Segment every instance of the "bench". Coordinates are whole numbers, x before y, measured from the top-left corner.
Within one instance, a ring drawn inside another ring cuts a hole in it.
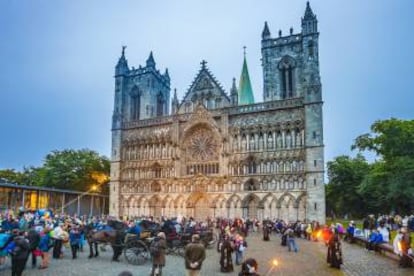
[[[378,245],[377,246],[377,252],[397,261],[399,261],[400,257],[396,254],[395,254],[393,246],[387,243],[382,243]],[[367,239],[364,238],[366,237],[354,237],[354,242],[360,245],[364,246],[365,249],[368,243]]]

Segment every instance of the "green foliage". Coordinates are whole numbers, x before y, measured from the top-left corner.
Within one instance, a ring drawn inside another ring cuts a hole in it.
[[[43,166],[38,168],[34,167],[24,168],[23,172],[17,172],[13,170],[0,170],[0,177],[12,182],[19,184],[42,186],[83,191],[87,191],[95,187],[97,192],[105,190],[103,187],[109,180],[110,163],[108,159],[91,150],[83,149],[85,150],[73,150],[53,151],[46,156]]]
[[[355,143],[352,147],[352,149],[367,150],[373,151],[385,159],[383,160],[390,161],[399,157],[409,156],[414,157],[414,120],[400,120],[392,118],[388,120],[376,121],[371,127],[371,131],[376,135],[367,134],[362,135],[356,138]]]
[[[388,119],[390,120],[376,121],[371,127],[372,133],[364,134],[356,138],[355,142],[351,149],[374,151],[380,159],[372,164],[368,164],[359,153],[355,159],[344,156],[340,156],[328,163],[328,169],[329,183],[326,188],[328,216],[332,210],[335,214],[365,215],[369,213],[383,213],[396,212],[402,214],[414,212],[414,120],[408,120]]]
[[[360,184],[369,170],[369,165],[365,159],[360,153],[354,158],[347,156],[340,156],[327,163],[328,171],[329,183],[326,187],[327,208],[328,214],[333,213],[337,215],[342,215],[347,214],[353,216],[359,216],[363,215],[363,200],[361,196],[357,191]]]

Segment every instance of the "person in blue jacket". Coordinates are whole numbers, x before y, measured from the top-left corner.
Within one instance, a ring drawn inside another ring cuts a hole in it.
[[[375,229],[371,232],[371,233],[368,240],[367,247],[368,250],[377,250],[377,246],[382,243],[384,242],[382,235]]]
[[[71,229],[69,234],[69,238],[72,254],[72,259],[76,259],[77,257],[77,252],[79,249],[81,237],[81,233],[78,225],[73,225]]]
[[[137,235],[138,239],[141,233],[141,228],[138,223],[133,222],[127,233],[130,234],[131,234]]]
[[[50,228],[46,226],[40,235],[39,249],[42,253],[42,262],[39,268],[40,269],[45,269],[48,267],[49,263],[49,251],[52,246],[51,243],[52,242],[50,236],[49,231],[50,233]]]

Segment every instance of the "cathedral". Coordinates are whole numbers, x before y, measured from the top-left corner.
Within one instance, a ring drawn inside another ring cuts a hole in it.
[[[139,216],[143,215],[176,217],[180,216],[193,217],[199,220],[216,217],[272,219],[277,218],[287,221],[314,220],[325,223],[324,156],[321,84],[320,80],[317,19],[308,2],[298,34],[291,28],[288,36],[279,31],[277,36],[272,36],[266,21],[261,36],[261,45],[263,76],[263,100],[255,102],[245,55],[238,86],[235,78],[228,93],[209,69],[206,61],[202,61],[199,71],[182,99],[178,99],[176,89],[171,96],[169,73],[167,69],[163,72],[157,69],[152,51],[144,65],[137,68],[128,66],[124,48],[115,69],[115,95],[112,128],[111,174],[110,191],[110,214],[116,216]]]

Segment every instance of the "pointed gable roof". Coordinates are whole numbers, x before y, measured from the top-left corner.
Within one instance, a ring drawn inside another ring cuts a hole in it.
[[[206,65],[207,62],[203,60],[201,63],[201,67],[197,75],[190,86],[180,106],[185,102],[192,101],[193,96],[202,93],[206,94],[210,93],[215,95],[220,96],[230,104],[230,99],[219,82],[215,78]]]

